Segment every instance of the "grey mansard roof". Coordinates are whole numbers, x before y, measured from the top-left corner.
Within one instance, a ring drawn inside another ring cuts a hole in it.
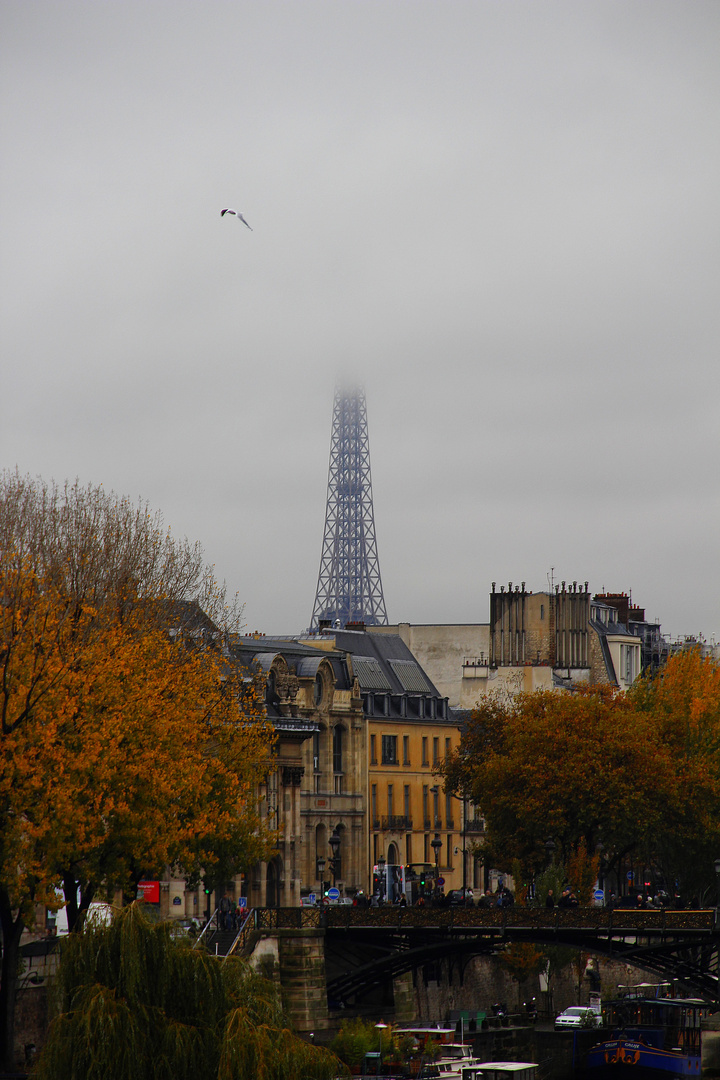
[[[439,692],[407,646],[399,636],[388,634],[375,634],[351,630],[332,630],[336,648],[351,654],[354,673],[358,678],[362,690],[385,690],[394,694],[417,693],[440,698]],[[382,674],[383,682],[380,686],[364,685],[361,673],[369,678],[375,670]]]
[[[442,721],[455,722],[455,718],[448,708],[446,702],[399,635],[371,634],[361,630],[328,630],[326,637],[334,640],[334,648],[321,650],[304,640],[289,638],[258,637],[251,635],[233,640],[232,651],[237,663],[265,672],[269,671],[275,657],[280,654],[300,678],[313,678],[323,660],[332,666],[336,687],[350,690],[356,678],[363,698],[365,715],[390,715],[385,699],[389,698],[395,707],[402,701],[417,702],[419,698],[435,702],[428,714]],[[273,701],[268,699],[268,715],[274,717],[276,712]],[[401,714],[412,720],[412,711],[402,706]]]

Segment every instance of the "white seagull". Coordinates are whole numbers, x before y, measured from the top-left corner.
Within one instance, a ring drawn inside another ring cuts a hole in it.
[[[230,208],[226,208],[221,211],[221,217],[226,214],[230,214],[236,216],[238,220],[242,222],[253,232],[252,228],[246,221],[242,214],[235,210]]]

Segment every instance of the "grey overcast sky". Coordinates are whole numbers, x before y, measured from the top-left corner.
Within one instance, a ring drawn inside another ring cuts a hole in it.
[[[0,6],[2,386],[0,392],[0,466],[51,479],[78,478],[151,503],[176,534],[200,541],[219,578],[246,603],[247,630],[294,634],[310,621],[321,551],[334,385],[339,378],[363,383],[367,397],[377,538],[390,621],[485,622],[491,581],[545,588],[549,576],[631,594],[671,634],[720,635],[720,369],[720,4],[715,0],[446,0],[202,0],[4,0]],[[219,213],[226,205],[242,211],[254,231]]]

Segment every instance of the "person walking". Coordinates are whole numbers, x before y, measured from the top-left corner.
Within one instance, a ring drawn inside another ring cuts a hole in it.
[[[220,917],[221,929],[226,930],[231,929],[230,919],[231,907],[231,902],[228,891],[226,891],[221,899],[219,907],[220,913]]]

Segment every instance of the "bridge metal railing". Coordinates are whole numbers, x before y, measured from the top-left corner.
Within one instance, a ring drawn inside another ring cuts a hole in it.
[[[241,954],[248,945],[251,935],[257,931],[267,931],[272,932],[281,929],[300,929],[315,928],[321,926],[321,908],[304,907],[300,908],[292,908],[255,908],[249,910],[227,954],[228,956]]]
[[[321,917],[323,912],[329,910],[327,907],[294,907],[292,908],[273,908],[255,909],[257,920],[256,929],[303,929],[321,926]]]
[[[613,932],[623,931],[642,934],[649,932],[668,933],[686,931],[712,932],[715,926],[715,914],[713,909],[696,911],[584,908],[551,910],[515,905],[507,908],[433,907],[404,907],[389,905],[377,908],[359,908],[343,906],[301,910],[321,916],[323,926],[332,927],[429,927],[477,928],[580,929]]]
[[[392,928],[415,927],[469,929],[477,928],[518,929],[571,929],[644,934],[648,932],[669,933],[688,931],[707,933],[716,929],[714,909],[676,911],[671,909],[650,910],[590,908],[558,909],[551,910],[517,905],[502,909],[455,906],[433,907],[387,905],[363,908],[346,905],[324,905],[315,907],[255,908],[249,911],[233,944],[232,952],[241,952],[252,932],[291,929],[363,927]]]

